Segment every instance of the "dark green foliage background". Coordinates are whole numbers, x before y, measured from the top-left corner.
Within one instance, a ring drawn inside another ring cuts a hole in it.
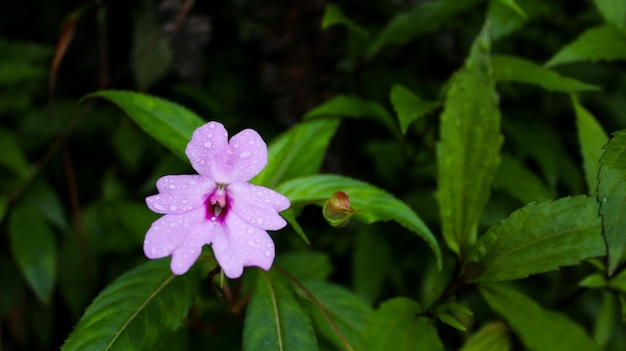
[[[620,1],[518,1],[520,16],[511,0],[384,1],[142,1],[35,1],[13,2],[0,13],[0,350],[59,350],[98,293],[137,283],[145,288],[130,295],[139,302],[152,293],[141,272],[151,272],[169,284],[165,261],[143,265],[142,238],[155,216],[143,203],[155,190],[154,183],[161,175],[193,172],[182,152],[186,137],[203,119],[221,121],[232,135],[244,128],[255,128],[269,144],[276,141],[275,160],[255,181],[288,192],[299,203],[288,215],[302,226],[271,233],[277,248],[276,270],[266,273],[248,269],[243,279],[227,282],[224,290],[202,278],[216,263],[208,258],[191,274],[158,291],[185,292],[173,311],[152,308],[140,316],[160,316],[156,323],[133,320],[133,327],[150,329],[145,345],[127,344],[138,349],[255,349],[257,341],[272,349],[284,339],[288,350],[300,343],[324,350],[344,349],[347,342],[356,349],[394,349],[499,350],[511,340],[513,349],[558,347],[558,340],[538,334],[553,325],[556,333],[575,333],[589,349],[626,350],[626,278],[623,250],[626,243],[622,207],[624,200],[623,133],[616,134],[611,151],[599,162],[608,135],[626,127],[626,10]],[[443,144],[463,148],[481,167],[469,167],[484,184],[463,184],[462,192],[477,193],[468,224],[460,221],[458,234],[447,235],[441,219],[462,218],[438,213],[442,196],[457,201],[452,184],[441,196],[441,184],[456,182],[454,170],[437,164],[448,156],[437,149]],[[534,250],[520,251],[518,257],[491,257],[493,247],[509,252],[528,238],[519,228],[529,214],[539,223],[531,232],[538,240],[555,228],[568,228],[582,239],[572,242],[570,236],[546,241],[555,254],[544,261],[533,261]],[[342,228],[330,228],[323,219],[319,205],[332,191],[354,191],[353,207],[367,210]],[[502,147],[498,134],[484,140],[473,124],[453,126],[455,115],[476,112],[492,118],[496,107],[502,119],[486,121],[488,132],[501,124]],[[285,319],[276,324],[285,328],[276,340],[254,328],[267,323],[275,288]],[[157,128],[148,130],[125,115],[161,116]],[[129,110],[115,100],[128,98],[123,91],[132,91],[139,108]],[[608,263],[599,233],[603,232],[611,243]],[[556,201],[530,205],[505,222],[500,222],[531,201]],[[597,45],[573,44],[581,35],[592,38]],[[486,80],[468,89],[463,76]],[[110,283],[130,270],[131,283]],[[143,93],[175,102],[156,100],[146,106]],[[486,47],[472,46],[477,37],[487,37]],[[456,235],[465,250],[448,246]],[[446,134],[452,130],[460,137],[441,141]],[[183,3],[192,5],[188,12],[179,12]],[[495,85],[498,95],[484,95]],[[151,301],[169,301],[171,294]],[[533,329],[527,319],[540,320]],[[377,188],[360,188],[363,181]],[[515,279],[512,283],[481,285]]]

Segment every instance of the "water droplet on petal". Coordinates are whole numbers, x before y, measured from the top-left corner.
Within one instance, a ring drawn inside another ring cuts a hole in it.
[[[216,127],[214,123],[210,123],[209,126],[211,129],[215,129],[215,127]]]
[[[250,146],[254,145],[255,143],[255,141],[253,140],[249,140],[248,143]]]
[[[187,204],[188,202],[188,200],[184,199],[182,200],[181,201],[182,204]]]
[[[247,158],[251,156],[251,153],[248,151],[243,151],[245,152],[241,152],[239,155],[240,158],[243,159]]]
[[[256,222],[258,225],[262,225],[263,223],[263,219],[261,218],[257,218]]]
[[[204,147],[209,148],[213,147],[212,146],[212,143],[208,141],[204,143]]]
[[[265,253],[265,257],[266,255],[267,257],[271,256],[271,252],[269,251],[265,251],[264,255]]]
[[[238,144],[237,142],[236,145],[235,143],[233,147],[235,148],[239,148],[240,146],[239,142]]]
[[[251,234],[255,231],[251,228],[250,228],[247,230],[248,234]]]
[[[254,241],[250,241],[247,243],[251,246],[256,247],[257,245]]]
[[[176,205],[171,205],[170,208],[171,211],[176,211],[178,209]]]

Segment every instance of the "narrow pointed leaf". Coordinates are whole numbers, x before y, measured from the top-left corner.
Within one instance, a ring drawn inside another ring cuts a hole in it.
[[[362,27],[346,16],[340,8],[336,4],[328,3],[326,5],[324,15],[322,21],[322,28],[325,29],[331,26],[340,24],[345,25],[350,32],[355,36],[363,40],[369,39],[370,33]]]
[[[427,317],[422,315],[421,307],[414,301],[403,297],[399,297],[387,301],[381,304],[380,308],[371,315],[367,326],[363,333],[359,347],[357,349],[361,351],[386,351],[390,350],[399,351],[424,350],[435,351],[443,351],[444,347],[437,333],[437,331],[432,325]]]
[[[406,134],[409,125],[413,122],[431,111],[438,106],[437,102],[424,100],[403,86],[396,83],[392,88],[390,94],[390,99],[396,112],[402,133]]]
[[[204,123],[202,119],[192,112],[185,108],[177,104],[164,99],[159,98],[139,93],[126,91],[104,90],[87,95],[87,98],[94,97],[101,97],[111,101],[127,113],[129,117],[135,121],[141,128],[163,145],[170,150],[183,161],[187,162],[187,158],[185,154],[185,148],[191,137],[193,131]]]
[[[598,182],[599,163],[603,148],[608,141],[608,137],[601,126],[590,112],[583,107],[579,102],[576,96],[572,94],[572,102],[576,116],[576,122],[581,153],[583,161],[583,168],[585,173],[585,177],[589,194],[592,195],[596,194]]]
[[[583,33],[571,43],[563,48],[552,57],[544,66],[549,67],[568,63],[584,61],[589,61],[593,62],[603,60],[607,61],[620,60],[626,60],[626,34],[620,32],[615,28],[608,26],[600,26],[589,29]]]
[[[0,166],[7,168],[23,179],[27,177],[30,172],[30,168],[22,151],[14,135],[6,129],[0,128],[0,151]]]
[[[500,133],[500,114],[498,108],[493,73],[489,51],[489,28],[486,24],[475,42],[465,66],[453,76],[446,98],[443,112],[441,116],[440,139],[437,145],[438,184],[437,199],[439,204],[443,236],[450,249],[460,255],[465,255],[466,247],[473,245],[476,239],[479,220],[483,209],[489,198],[491,183],[498,169],[500,158],[499,154],[503,139]]]
[[[562,266],[574,265],[587,258],[602,256],[605,254],[605,247],[600,230],[600,219],[598,215],[598,205],[595,198],[584,196],[562,198],[558,200],[539,203],[532,203],[514,212],[506,219],[489,229],[477,242],[473,251],[464,264],[463,275],[468,282],[493,282],[524,278],[530,275],[555,270]]]
[[[262,351],[317,350],[318,348],[310,318],[297,300],[295,292],[290,283],[281,276],[271,271],[267,272],[259,270],[254,288],[246,314],[243,336],[243,351]]]
[[[470,337],[461,349],[460,351],[507,351],[511,349],[511,342],[508,328],[501,322],[491,322],[486,324],[477,332]]]
[[[450,18],[463,12],[482,2],[482,0],[466,0],[462,1],[452,0],[442,0],[438,1],[430,1],[421,3],[408,11],[401,12],[393,17],[375,37],[368,49],[367,56],[370,60],[384,47],[391,44],[405,44],[418,35],[426,32],[433,31],[448,22]]]
[[[620,0],[593,0],[596,6],[606,21],[608,23],[613,25],[617,28],[622,30],[626,29],[626,1]]]
[[[501,38],[506,36],[522,27],[526,23],[527,18],[524,12],[519,12],[514,8],[504,3],[507,1],[497,0],[490,0],[487,16],[491,24],[492,41],[496,41]]]
[[[441,267],[441,252],[435,237],[419,216],[407,205],[392,195],[367,183],[349,178],[335,175],[315,175],[295,179],[281,184],[275,189],[286,196],[291,200],[292,205],[316,202],[330,198],[336,191],[342,191],[349,195],[352,208],[358,211],[355,215],[366,223],[394,220],[426,240],[436,257],[439,267]]]
[[[571,92],[584,91],[599,91],[599,87],[576,80],[576,79],[564,76],[556,72],[528,60],[513,56],[497,55],[492,58],[495,75],[497,81],[502,82],[508,81],[531,84],[539,86],[549,91]]]
[[[562,314],[547,310],[534,301],[522,294],[512,289],[496,285],[486,285],[480,287],[480,291],[484,298],[492,309],[503,318],[520,338],[528,349],[533,350],[557,351],[566,350],[589,351],[599,351],[600,347],[588,336],[581,326],[575,323]]]
[[[366,326],[368,318],[373,309],[365,303],[362,299],[351,292],[339,286],[327,282],[316,280],[309,280],[302,283],[311,295],[312,294],[322,307],[327,315],[339,330],[345,339],[347,343],[353,347],[357,346],[362,332]],[[312,318],[316,328],[322,335],[340,350],[345,348],[337,333],[317,305],[312,302],[307,295],[301,292],[301,297],[306,300],[306,306]]]
[[[252,183],[272,188],[284,181],[294,178],[317,173],[320,167],[329,144],[336,131],[340,121],[336,119],[317,119],[304,122],[293,127],[273,140],[268,147],[268,164],[256,177],[251,180]]]
[[[182,276],[174,276],[169,269],[169,259],[148,262],[135,268],[121,276],[101,292],[87,309],[76,327],[62,347],[62,351],[77,350],[155,350],[181,325],[195,297],[197,288],[197,280],[193,270]]]
[[[29,206],[19,206],[13,210],[10,216],[8,230],[10,247],[16,262],[26,281],[37,297],[44,304],[49,304],[56,284],[57,272],[57,254],[54,234],[49,227],[44,218],[37,210]]]
[[[503,153],[500,166],[493,183],[493,188],[502,190],[519,200],[524,204],[534,201],[541,201],[551,199],[552,193],[539,177],[524,166],[519,160],[508,154]]]
[[[613,137],[606,146],[600,160],[600,166],[598,188],[598,199],[600,203],[600,214],[602,217],[602,229],[608,250],[607,254],[608,258],[608,269],[609,275],[613,274],[619,265],[626,243],[626,135],[626,131],[620,131],[613,134]]]
[[[338,95],[321,104],[321,105],[306,113],[303,119],[307,119],[332,116],[338,117],[367,118],[378,121],[384,124],[389,130],[394,131],[398,129],[393,118],[389,112],[379,103],[375,101],[363,99],[353,95]]]

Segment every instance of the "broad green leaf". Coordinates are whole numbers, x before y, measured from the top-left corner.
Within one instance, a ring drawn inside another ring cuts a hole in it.
[[[0,151],[0,166],[5,167],[13,172],[22,179],[25,179],[30,174],[30,168],[26,159],[14,135],[6,129],[0,128]]]
[[[310,297],[300,289],[300,295],[306,302],[306,306],[317,330],[327,339],[340,350],[345,349],[344,344],[339,338],[336,330],[327,319],[331,320],[339,330],[347,343],[353,347],[357,345],[359,341],[361,333],[365,329],[369,315],[373,311],[371,307],[364,302],[360,297],[340,286],[323,281],[315,280],[309,280],[301,283],[304,287],[315,299],[323,308],[324,312],[312,301]]]
[[[303,118],[307,119],[332,116],[337,117],[368,118],[381,122],[392,132],[397,130],[397,126],[391,114],[379,103],[375,101],[362,99],[354,95],[338,95],[321,104],[321,105],[306,113]]]
[[[398,118],[398,119],[402,133],[406,134],[408,126],[413,122],[431,111],[438,106],[437,102],[424,100],[400,84],[396,84],[392,86],[390,94],[390,99]]]
[[[392,44],[405,44],[418,35],[426,32],[433,31],[448,22],[450,18],[475,6],[484,0],[466,0],[462,1],[452,0],[440,0],[423,2],[408,11],[401,12],[394,16],[375,37],[368,49],[367,55],[368,59],[372,58],[385,46]]]
[[[522,294],[512,289],[497,285],[485,285],[480,287],[480,291],[486,301],[493,310],[502,317],[520,338],[527,348],[532,350],[559,351],[564,350],[591,351],[600,350],[599,346],[593,342],[580,325],[575,323],[562,314],[547,310],[534,301]]]
[[[367,326],[362,335],[358,350],[363,351],[386,351],[390,350],[399,351],[427,350],[432,351],[444,350],[443,344],[439,338],[437,331],[426,316],[422,315],[422,310],[418,303],[409,299],[402,297],[398,297],[382,303],[379,309],[371,314]]]
[[[617,28],[624,30],[626,27],[626,1],[620,0],[593,0],[596,6],[606,21],[608,23],[613,25]]]
[[[61,349],[65,351],[74,350],[156,350],[181,324],[193,302],[197,291],[197,278],[193,270],[182,276],[176,276],[170,271],[168,258],[148,262],[129,271],[118,278],[98,295],[87,309]]]
[[[501,163],[498,171],[494,179],[493,188],[505,191],[513,197],[519,200],[524,204],[535,201],[549,200],[552,196],[552,192],[542,181],[538,176],[529,170],[518,160],[509,154],[503,153]]]
[[[175,103],[159,98],[139,93],[126,91],[104,90],[87,95],[87,98],[94,97],[102,97],[114,103],[128,114],[141,128],[171,151],[182,160],[187,162],[187,158],[185,154],[185,148],[189,141],[194,130],[205,123],[203,120],[195,114],[187,109]]]
[[[439,267],[441,267],[441,252],[438,244],[432,233],[417,214],[407,205],[392,195],[367,183],[349,178],[335,175],[313,175],[288,181],[279,185],[275,190],[287,196],[292,201],[292,206],[325,200],[338,191],[342,191],[349,195],[352,208],[363,211],[358,213],[354,216],[361,219],[366,223],[372,223],[378,221],[394,220],[426,240],[436,257]]]
[[[626,243],[626,181],[626,131],[614,132],[613,136],[606,146],[600,160],[600,165],[598,187],[598,199],[600,203],[600,214],[602,218],[602,229],[608,250],[607,254],[608,270],[609,275],[613,274],[619,265]]]
[[[516,0],[495,0],[511,9],[520,16],[520,17],[525,18],[527,17],[526,13],[523,11],[515,1]]]
[[[544,66],[549,67],[563,64],[582,61],[594,61],[605,60],[609,61],[618,60],[626,60],[626,34],[620,32],[615,28],[608,26],[600,26],[589,29],[582,34],[571,43],[563,48],[552,57]]]
[[[366,41],[370,36],[369,32],[346,16],[340,8],[336,4],[328,3],[326,5],[324,15],[322,21],[322,28],[325,29],[331,26],[341,24],[346,26],[352,35]]]
[[[598,181],[599,163],[602,153],[604,145],[609,141],[608,137],[601,126],[590,112],[583,107],[579,102],[576,96],[573,94],[571,98],[576,116],[576,123],[580,148],[588,191],[590,195],[595,195],[597,191]]]
[[[514,2],[505,0],[490,0],[487,16],[491,24],[491,28],[492,40],[495,41],[521,28],[527,20],[527,17],[523,10]],[[507,4],[511,2],[514,6]]]
[[[582,82],[572,78],[563,76],[556,72],[542,66],[536,64],[531,61],[517,57],[500,55],[494,55],[492,61],[494,69],[495,77],[497,81],[509,81],[532,84],[539,86],[549,91],[571,92],[584,91],[596,91],[601,89],[596,86]]]
[[[616,324],[618,312],[618,306],[617,297],[612,293],[608,291],[602,291],[602,298],[601,305],[596,315],[593,333],[593,340],[604,350],[610,349],[607,344],[608,344],[615,330],[614,327]]]
[[[298,124],[273,140],[268,147],[268,164],[251,182],[255,184],[266,186],[272,188],[284,181],[294,178],[317,173],[320,167],[329,144],[336,131],[340,121],[336,119],[315,119]]]
[[[609,287],[622,292],[622,293],[626,293],[626,269],[622,270],[622,271],[615,275],[609,280],[608,285]]]
[[[327,279],[333,269],[330,258],[327,253],[319,252],[303,251],[305,252],[291,252],[279,255],[275,260],[274,264],[280,267],[299,280],[312,279],[323,280]]]
[[[67,220],[64,211],[64,207],[61,202],[54,189],[43,179],[35,179],[29,186],[22,198],[23,203],[35,209],[44,216],[46,220],[60,228],[65,228],[67,225]]]
[[[532,203],[514,212],[506,219],[491,228],[479,239],[464,265],[462,274],[467,282],[495,282],[523,278],[529,275],[555,270],[562,266],[574,265],[587,258],[605,255],[605,245],[602,239],[598,211],[598,205],[595,199],[584,195],[539,203]]]
[[[498,321],[499,322],[490,322],[482,326],[480,330],[471,336],[469,338],[460,350],[461,351],[507,351],[511,349],[511,342],[508,328],[503,323]]]
[[[132,57],[132,73],[139,90],[144,91],[163,77],[171,66],[173,59],[173,52],[169,45],[169,40],[165,35],[162,28],[159,25],[155,10],[150,1],[144,1],[145,5],[135,22],[133,30]]]
[[[352,261],[352,282],[355,293],[363,298],[366,302],[371,303],[377,299],[384,286],[385,279],[389,277],[389,272],[393,269],[392,262],[392,254],[388,240],[373,228],[365,227],[356,232]]]
[[[291,284],[280,275],[271,271],[267,272],[258,270],[256,281],[246,313],[243,335],[243,351],[308,350],[317,350],[318,348],[310,318],[297,300],[295,292]]]
[[[29,285],[39,300],[44,304],[49,304],[56,284],[57,270],[57,254],[54,234],[51,230],[41,214],[36,210],[29,206],[22,205],[14,209],[10,215],[8,231],[10,247],[17,264]]]
[[[450,249],[458,255],[465,256],[468,249],[476,240],[479,220],[483,209],[489,198],[491,183],[498,169],[500,158],[499,154],[503,139],[500,130],[500,115],[497,104],[497,98],[489,51],[488,23],[476,39],[464,67],[454,74],[447,93],[443,112],[441,116],[440,139],[437,145],[438,186],[437,195],[441,217],[443,237]]]
[[[47,70],[42,66],[37,66],[27,62],[0,59],[0,86],[14,86],[24,81],[33,80],[41,80],[47,76]]]

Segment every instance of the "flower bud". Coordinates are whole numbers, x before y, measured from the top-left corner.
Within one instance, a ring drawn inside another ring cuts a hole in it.
[[[328,224],[334,227],[338,227],[346,224],[357,211],[351,208],[348,195],[345,192],[339,191],[333,194],[323,205],[323,215]]]

